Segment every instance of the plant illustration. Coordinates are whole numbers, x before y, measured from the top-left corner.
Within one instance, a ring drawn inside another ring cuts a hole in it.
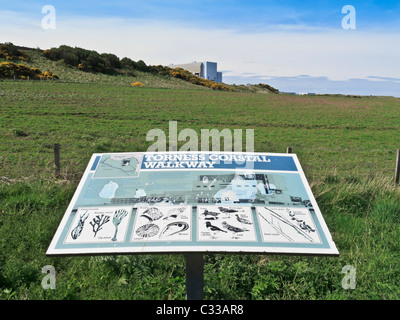
[[[128,213],[126,210],[122,209],[115,211],[113,218],[113,223],[115,227],[115,231],[114,236],[112,239],[112,241],[117,241],[117,238],[118,226],[124,218]]]
[[[92,227],[94,233],[94,237],[96,237],[97,233],[102,229],[102,226],[110,221],[110,217],[103,214],[99,215],[97,215],[90,223],[90,224]]]
[[[74,240],[78,238],[80,236],[84,226],[85,221],[88,217],[89,215],[87,210],[86,212],[81,215],[78,222],[76,227],[72,230],[71,235],[71,236]]]

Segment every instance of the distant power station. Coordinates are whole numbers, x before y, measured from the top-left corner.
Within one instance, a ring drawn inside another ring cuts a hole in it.
[[[197,76],[202,78],[220,83],[222,82],[222,72],[218,72],[217,69],[217,63],[213,62],[206,61],[204,62],[198,62],[194,62],[185,64],[172,64],[167,67],[174,68],[181,68],[188,71],[193,74]]]

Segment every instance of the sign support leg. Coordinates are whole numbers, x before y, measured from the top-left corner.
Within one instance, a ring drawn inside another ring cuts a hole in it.
[[[186,300],[203,300],[204,288],[203,290],[204,284],[204,258],[202,253],[189,253],[185,254],[186,264]]]

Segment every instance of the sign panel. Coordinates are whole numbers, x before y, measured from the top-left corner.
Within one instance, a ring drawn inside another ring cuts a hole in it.
[[[338,255],[338,252],[295,154],[244,153],[222,152],[149,152],[143,153],[113,153],[93,155],[52,241],[46,255],[162,253],[196,252],[226,252],[237,253]]]

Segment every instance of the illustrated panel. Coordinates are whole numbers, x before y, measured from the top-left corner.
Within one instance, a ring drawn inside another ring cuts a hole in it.
[[[169,205],[167,206],[152,206],[150,207],[146,206],[137,208],[133,234],[131,241],[191,241],[191,221],[192,211],[191,206],[173,206]]]
[[[261,230],[263,242],[283,242],[306,243],[321,243],[321,240],[308,208],[284,207],[261,207],[256,207],[257,216]]]
[[[253,218],[252,215],[251,207],[247,206],[198,206],[197,211],[198,241],[257,241]]]
[[[119,242],[124,241],[128,226],[129,219],[132,212],[132,206],[127,206],[121,207],[98,207],[78,208],[77,210],[69,231],[65,240],[65,244],[82,243],[96,243]]]

